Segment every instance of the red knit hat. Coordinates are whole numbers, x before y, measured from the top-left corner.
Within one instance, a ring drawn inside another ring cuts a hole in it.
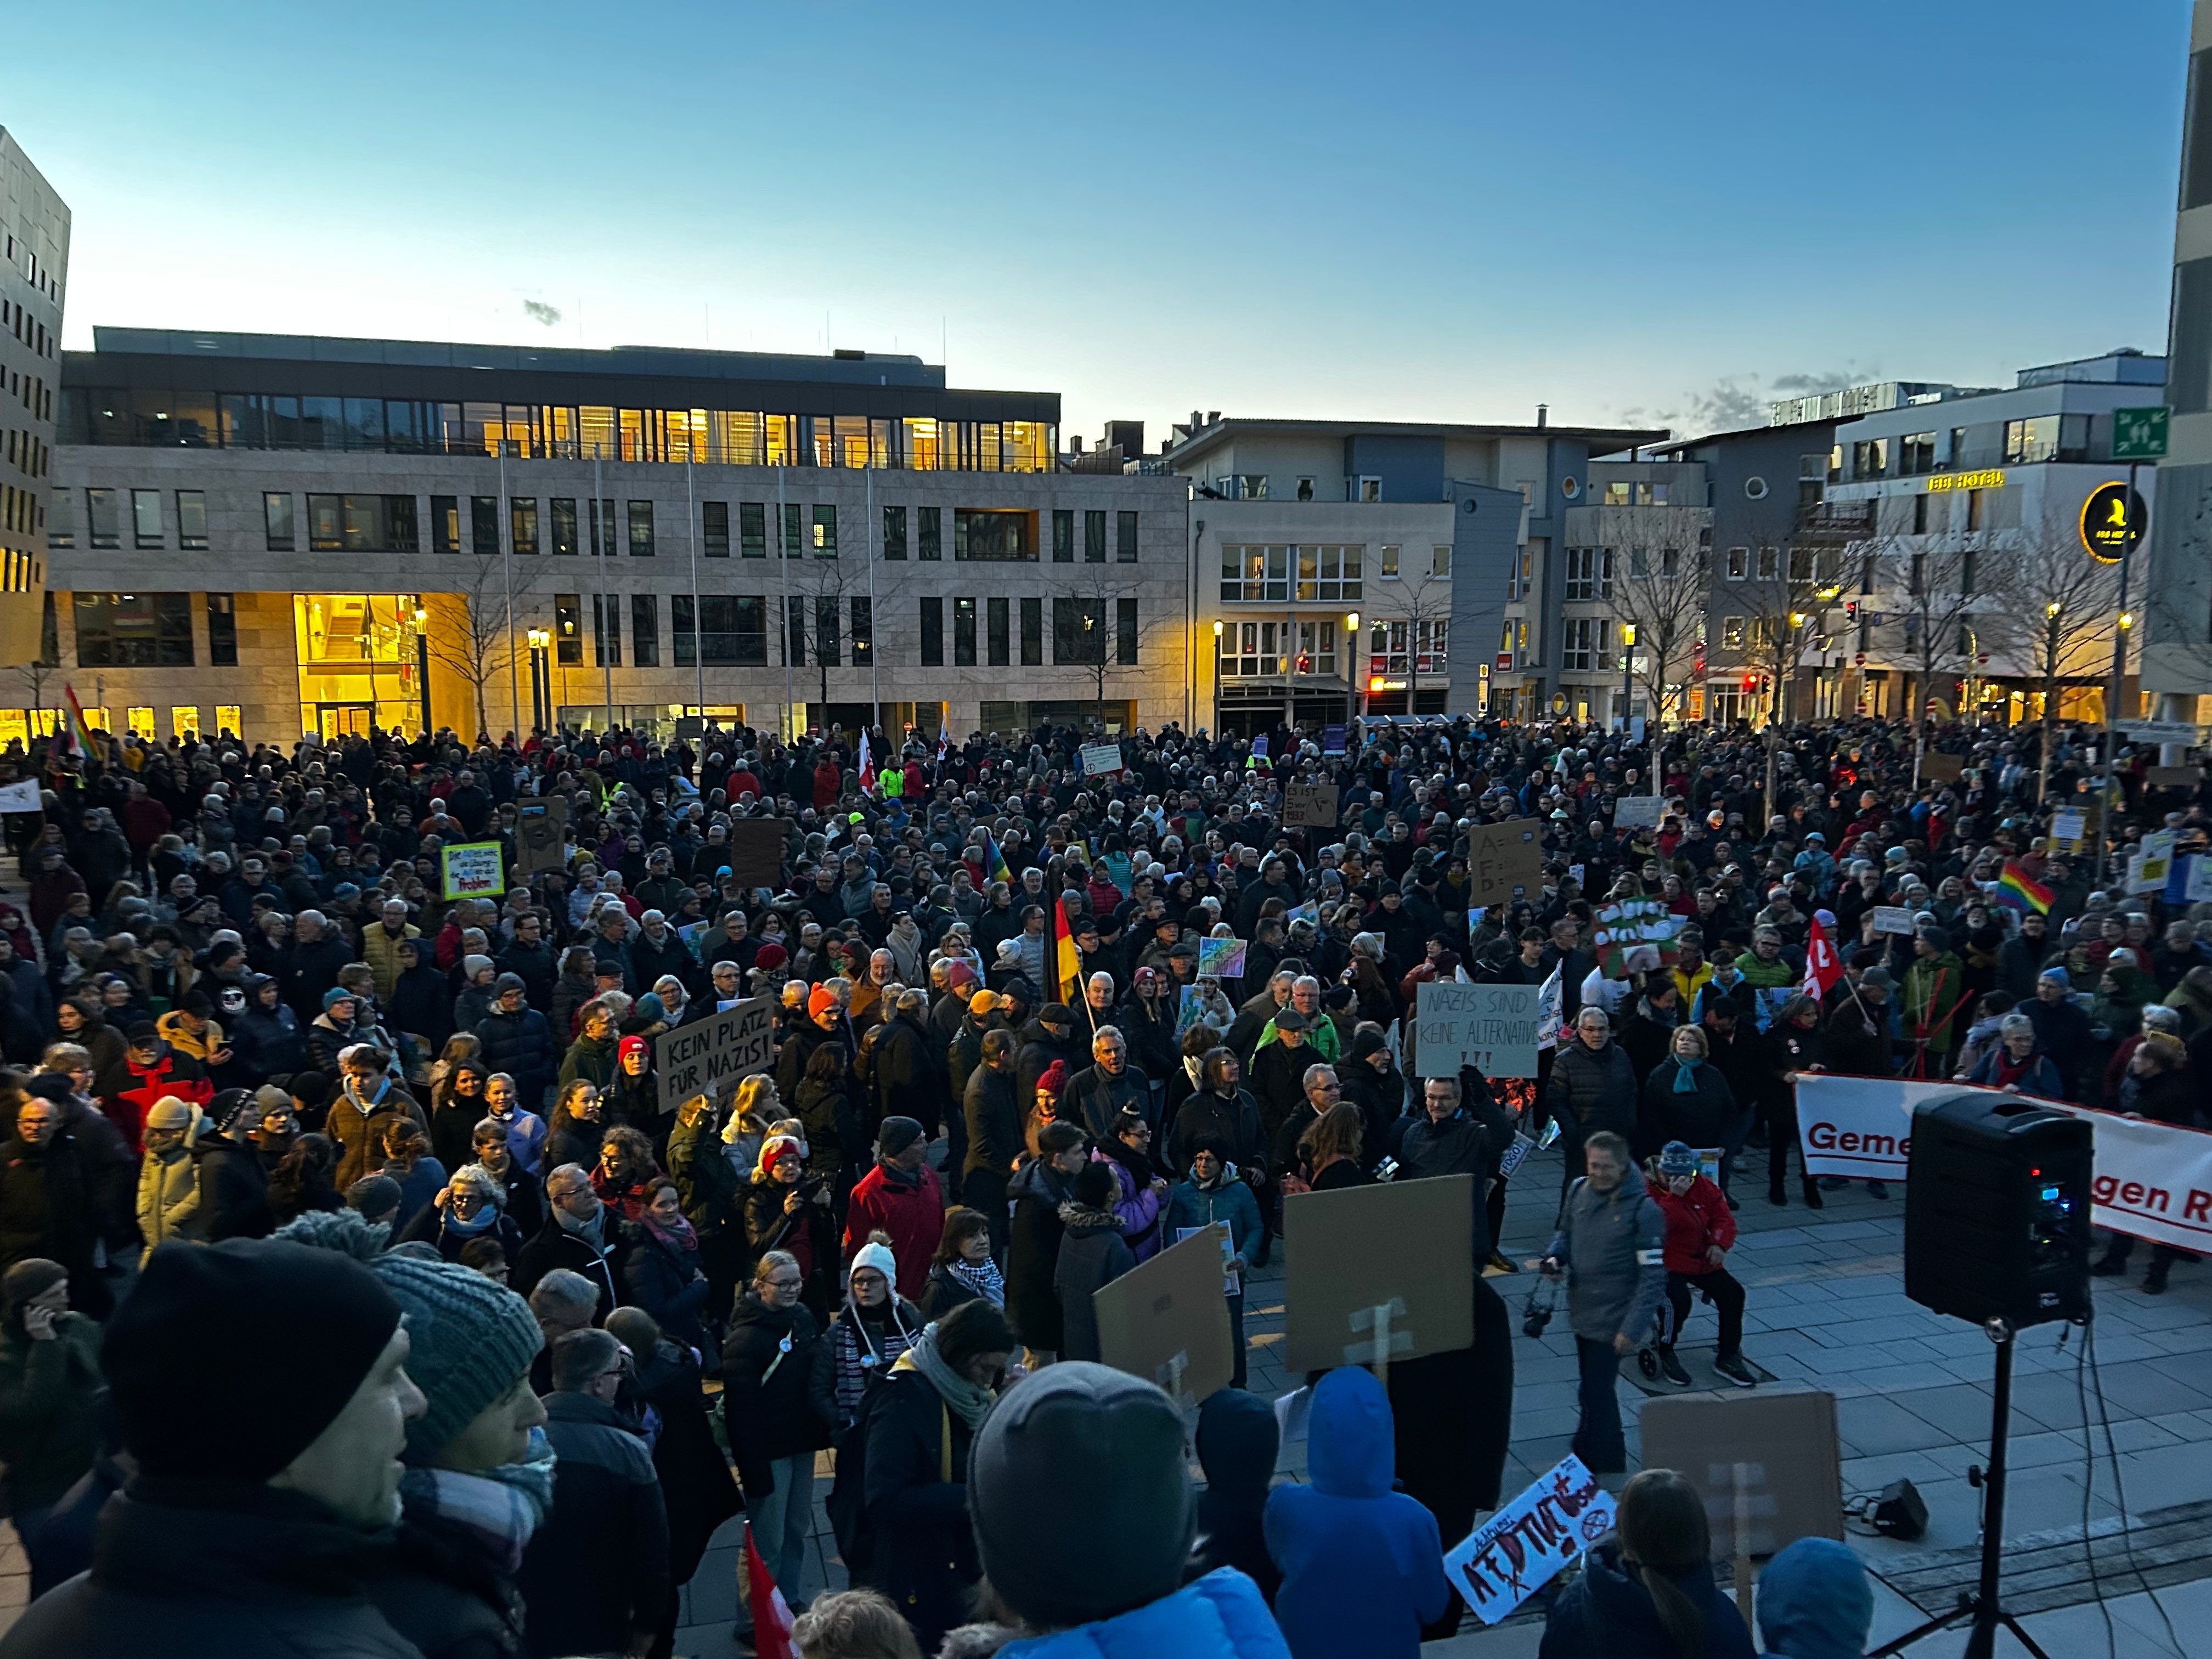
[[[1068,1067],[1064,1060],[1054,1060],[1038,1078],[1036,1087],[1039,1093],[1048,1094],[1056,1103],[1068,1079]]]
[[[623,1037],[618,1046],[618,1058],[626,1060],[633,1052],[649,1054],[650,1046],[646,1038],[641,1036],[633,1035]]]
[[[757,1177],[763,1181],[772,1178],[775,1164],[785,1155],[799,1156],[801,1143],[796,1139],[787,1135],[770,1136],[763,1142],[757,1165]]]
[[[837,1002],[836,993],[825,984],[817,984],[810,994],[807,1006],[810,1018],[817,1019],[824,1013],[835,1008]]]

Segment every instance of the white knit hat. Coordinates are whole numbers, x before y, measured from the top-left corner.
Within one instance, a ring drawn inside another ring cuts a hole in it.
[[[892,1251],[885,1244],[872,1239],[857,1252],[846,1271],[848,1286],[852,1273],[862,1268],[874,1269],[882,1274],[887,1284],[896,1290],[898,1279],[897,1263]]]

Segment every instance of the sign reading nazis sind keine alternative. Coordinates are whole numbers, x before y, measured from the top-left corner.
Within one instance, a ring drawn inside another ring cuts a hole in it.
[[[659,1111],[672,1114],[684,1101],[701,1093],[718,1097],[731,1091],[743,1077],[767,1070],[773,1061],[775,999],[763,997],[746,1000],[706,1019],[666,1031],[654,1040],[654,1064],[659,1081]]]
[[[1470,1063],[1490,1077],[1534,1078],[1537,1073],[1540,987],[1431,981],[1418,987],[1415,1054],[1423,1076],[1449,1076]]]

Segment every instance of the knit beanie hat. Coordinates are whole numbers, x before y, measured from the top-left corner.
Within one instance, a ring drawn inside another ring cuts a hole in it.
[[[522,1296],[459,1264],[387,1254],[376,1259],[372,1270],[404,1310],[410,1344],[407,1370],[428,1401],[425,1414],[410,1424],[404,1461],[413,1467],[427,1466],[475,1418],[503,1396],[528,1370],[544,1340],[538,1322]]]
[[[1065,1061],[1056,1060],[1037,1078],[1036,1092],[1048,1094],[1056,1101],[1066,1082],[1069,1073]]]
[[[338,1001],[356,1002],[357,999],[355,994],[340,986],[333,986],[325,992],[321,999],[322,1011],[327,1014]]]
[[[1670,1140],[1662,1148],[1659,1159],[1659,1168],[1662,1174],[1670,1177],[1693,1174],[1698,1170],[1698,1162],[1695,1151],[1686,1143],[1679,1140]]]
[[[1178,1586],[1194,1527],[1194,1501],[1185,1462],[1183,1419],[1165,1394],[1152,1383],[1087,1361],[1058,1364],[1014,1385],[994,1407],[975,1437],[966,1493],[983,1571],[1006,1607],[1036,1626],[1066,1627],[1111,1617],[1165,1596]],[[1037,1524],[1036,1494],[1043,1489],[1083,1494],[1086,1547],[1071,1553],[1061,1534]]]
[[[526,993],[527,988],[526,983],[520,975],[511,972],[501,973],[495,981],[494,988],[495,996],[503,996],[510,992]]]
[[[877,1138],[879,1153],[884,1158],[895,1158],[907,1151],[917,1141],[927,1139],[927,1132],[919,1121],[910,1117],[894,1115],[883,1119]]]
[[[810,1018],[816,1019],[836,1006],[836,994],[825,984],[817,984],[809,995],[807,1006]]]
[[[783,967],[788,960],[788,953],[782,945],[771,941],[761,945],[755,959],[755,967],[759,969],[771,970]]]
[[[977,976],[972,966],[963,960],[953,960],[948,970],[947,982],[950,989],[957,990],[974,986],[978,982]]]
[[[797,1139],[787,1135],[770,1136],[763,1142],[757,1164],[756,1174],[757,1179],[764,1180],[772,1179],[776,1163],[786,1155],[800,1156],[800,1144]]]
[[[232,1240],[210,1246],[172,1242],[156,1249],[106,1328],[100,1364],[123,1425],[125,1443],[148,1474],[160,1479],[263,1483],[285,1468],[334,1422],[373,1369],[400,1322],[400,1304],[366,1267],[342,1254],[279,1240]],[[267,1388],[269,1355],[284,1355],[284,1387]]]
[[[380,1173],[362,1176],[349,1185],[345,1194],[348,1207],[365,1217],[389,1217],[398,1209],[404,1197],[400,1183],[389,1175]]]
[[[60,1264],[46,1258],[32,1257],[13,1263],[0,1278],[0,1304],[10,1316],[22,1305],[54,1285],[66,1281],[69,1271]]]
[[[887,1284],[896,1289],[898,1279],[897,1264],[893,1252],[874,1235],[858,1250],[846,1269],[848,1285],[852,1274],[863,1268],[873,1269],[883,1275]]]
[[[634,1035],[623,1037],[618,1045],[618,1059],[626,1060],[633,1053],[649,1054],[651,1046],[644,1036]]]
[[[495,965],[492,958],[487,956],[471,954],[463,957],[465,979],[472,982],[479,975],[491,970]]]

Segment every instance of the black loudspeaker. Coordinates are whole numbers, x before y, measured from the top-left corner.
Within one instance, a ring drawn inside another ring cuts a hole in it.
[[[1998,1318],[2017,1330],[2051,1321],[2087,1317],[2093,1131],[2088,1121],[2034,1103],[2030,1098],[1976,1091],[1929,1098],[1915,1109],[1908,1159],[1905,1290],[1911,1299],[1933,1310],[1980,1324]]]
[[[1929,1513],[1926,1505],[1910,1480],[1901,1480],[1886,1487],[1877,1497],[1868,1516],[1875,1530],[1883,1535],[1905,1540],[1917,1540],[1925,1533]]]

